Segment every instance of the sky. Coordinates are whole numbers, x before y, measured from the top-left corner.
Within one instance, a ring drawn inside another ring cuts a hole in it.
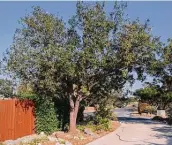
[[[2,58],[3,54],[7,48],[11,45],[16,28],[19,28],[18,20],[26,14],[32,11],[32,6],[39,6],[44,9],[49,13],[58,14],[58,16],[62,17],[65,22],[67,22],[70,17],[75,14],[76,10],[76,2],[32,2],[11,2],[7,1],[9,2],[0,2],[0,59]],[[157,36],[161,36],[161,40],[165,42],[168,38],[172,38],[172,2],[168,1],[169,2],[158,1],[160,2],[152,2],[148,1],[142,2],[130,1],[126,10],[125,11],[128,15],[130,19],[135,19],[139,17],[139,18],[143,23],[146,19],[150,19],[150,23],[152,27],[152,33]],[[107,12],[111,10],[114,2],[106,2],[106,10]],[[133,86],[132,89],[133,90],[143,87],[141,83],[137,81]]]

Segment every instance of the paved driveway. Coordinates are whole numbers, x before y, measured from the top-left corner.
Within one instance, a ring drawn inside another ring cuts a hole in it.
[[[130,117],[131,109],[132,108],[125,108],[123,109],[119,109],[115,110],[121,122],[121,126],[115,131],[93,142],[88,144],[89,145],[172,145],[172,127],[167,125],[156,122],[153,122],[149,119],[142,118]]]

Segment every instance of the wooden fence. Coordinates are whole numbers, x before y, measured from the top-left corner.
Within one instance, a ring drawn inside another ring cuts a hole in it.
[[[33,111],[34,107],[34,106],[33,102],[25,100],[26,101],[20,101],[16,99],[11,99],[7,100],[0,100],[0,141],[15,139],[16,139],[23,136],[33,134],[34,132],[34,123],[35,119]]]

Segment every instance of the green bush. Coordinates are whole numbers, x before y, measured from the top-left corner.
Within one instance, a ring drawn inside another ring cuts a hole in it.
[[[55,109],[54,103],[52,101],[48,100],[44,100],[38,99],[38,101],[37,99],[35,103],[35,107],[36,123],[35,121],[36,125],[36,131],[37,133],[44,132],[48,134],[52,133],[52,132],[60,130],[59,129],[59,123],[60,123],[57,119],[57,115]]]
[[[107,131],[111,129],[112,128],[111,124],[111,120],[110,120],[107,118],[103,118],[99,116],[96,116],[95,121],[94,119],[95,126],[96,124],[95,131],[103,130]]]
[[[153,106],[146,106],[144,111],[146,111],[151,114],[152,114],[156,112],[156,108]]]
[[[117,120],[117,118],[113,112],[113,110],[112,112],[113,108],[109,106],[103,105],[101,105],[97,108],[95,116],[100,116],[98,117],[105,118],[111,120]]]
[[[43,132],[47,134],[49,134],[55,131],[61,130],[60,129],[60,122],[58,118],[57,117],[56,105],[55,105],[53,100],[49,99],[51,100],[46,99],[31,93],[22,93],[17,97],[22,100],[23,99],[28,99],[33,101],[35,105],[34,113],[35,115],[36,120],[35,121],[35,131],[38,133]]]
[[[152,118],[152,120],[157,121],[164,121],[165,119],[159,116],[156,116]]]
[[[102,118],[101,116],[97,115],[96,115],[93,120],[89,121],[90,122],[85,122],[85,124],[78,125],[77,128],[82,131],[84,131],[85,128],[90,128],[93,132],[96,131],[107,131],[111,130],[112,127],[111,120],[107,118]]]

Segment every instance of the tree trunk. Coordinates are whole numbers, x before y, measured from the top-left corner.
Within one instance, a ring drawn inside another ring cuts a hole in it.
[[[79,105],[80,101],[78,97],[74,103],[74,100],[72,98],[72,94],[70,97],[70,118],[69,131],[73,133],[77,132],[76,131],[76,124],[77,116],[79,108]]]
[[[76,130],[76,118],[74,114],[74,111],[70,111],[70,118],[69,131],[71,132],[75,132]]]

